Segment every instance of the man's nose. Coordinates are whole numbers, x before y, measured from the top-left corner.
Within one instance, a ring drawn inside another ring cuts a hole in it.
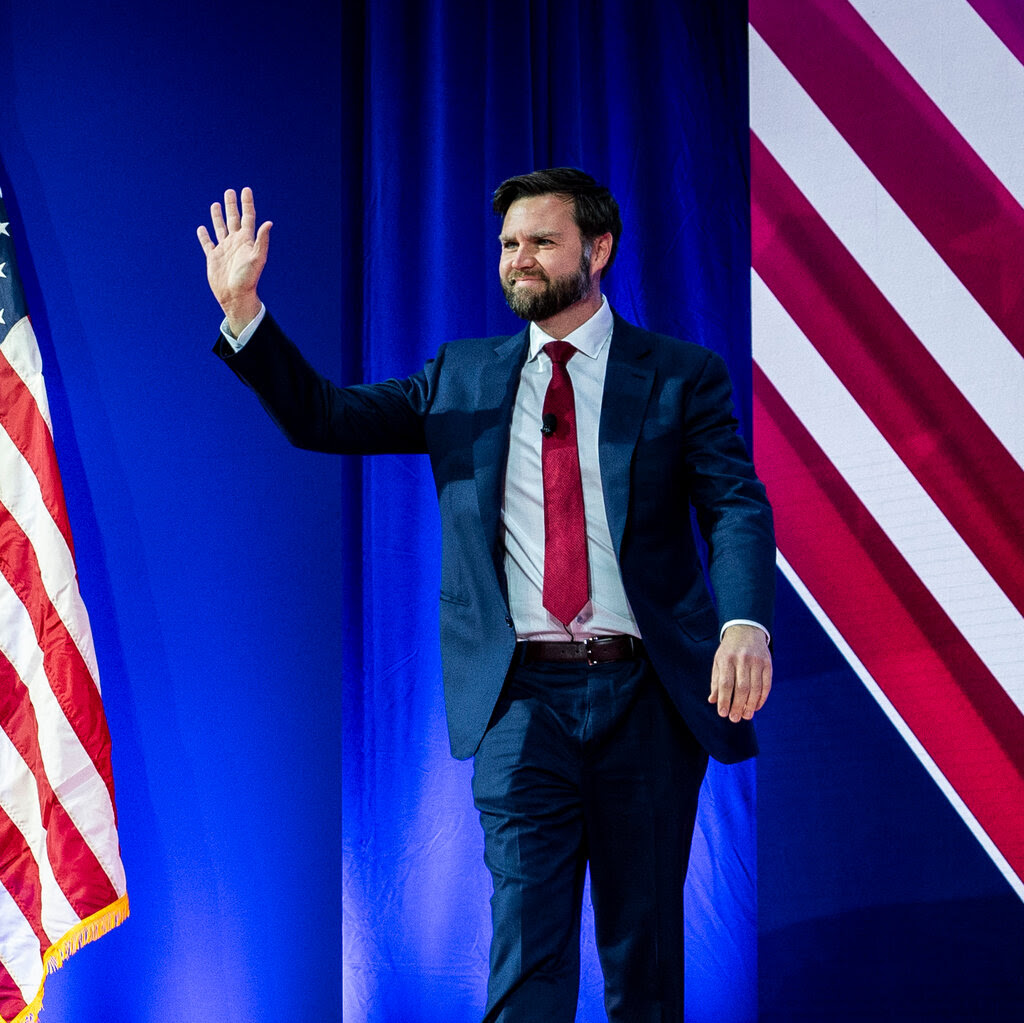
[[[535,261],[533,253],[525,246],[519,246],[516,250],[511,264],[513,268],[517,269],[534,265]]]

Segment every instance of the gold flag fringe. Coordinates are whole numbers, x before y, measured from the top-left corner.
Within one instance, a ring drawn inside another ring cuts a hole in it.
[[[39,1023],[39,1013],[42,1006],[43,992],[46,976],[58,970],[68,958],[87,944],[101,937],[126,920],[129,915],[128,897],[126,893],[109,906],[83,920],[46,951],[43,956],[44,976],[36,996],[19,1014],[9,1021],[0,1019],[0,1023]]]

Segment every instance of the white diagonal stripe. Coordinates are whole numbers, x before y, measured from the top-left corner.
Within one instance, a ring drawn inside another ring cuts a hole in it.
[[[1024,467],[1024,419],[1018,411],[1024,404],[1024,361],[970,294],[752,27],[750,31],[751,127],[792,180],[1013,457]]]
[[[1019,655],[1024,646],[1024,619],[903,463],[756,272],[752,276],[752,306],[754,329],[754,357],[775,387],[892,542],[1020,710],[1024,711],[1024,662]]]
[[[43,653],[38,644],[32,623],[21,601],[4,576],[0,573],[0,648],[26,686],[38,723],[38,742],[44,769],[53,791],[102,867],[119,896],[125,889],[124,870],[120,859],[114,811],[106,785],[69,723],[52,690],[45,672]]]
[[[0,346],[0,351],[33,396],[37,406],[52,435],[52,426],[45,383],[43,378],[41,357],[29,318],[26,316],[13,325]]]
[[[36,555],[45,592],[81,654],[95,684],[99,689],[99,676],[89,619],[76,582],[76,571],[72,555],[63,536],[46,506],[34,471],[4,429],[0,428],[0,504],[4,505],[30,541]]]
[[[976,153],[1011,192],[1019,204],[1024,205],[1024,76],[1024,68],[966,0],[901,0],[897,3],[868,0],[849,0],[872,29],[928,95]]]
[[[0,804],[23,836],[39,870],[42,925],[51,943],[55,943],[79,922],[79,918],[58,884],[48,857],[46,846],[46,834],[41,815],[38,789],[34,776],[4,730],[0,729]]]
[[[17,904],[4,886],[0,883],[0,934],[4,935],[0,947],[0,961],[18,987],[24,1001],[29,1004],[35,997],[42,983],[44,975],[38,939]]]

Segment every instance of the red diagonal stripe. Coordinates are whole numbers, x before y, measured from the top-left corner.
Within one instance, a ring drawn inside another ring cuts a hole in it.
[[[750,22],[1016,348],[1024,355],[1024,278],[1014,260],[993,255],[1024,252],[1024,211],[846,0],[750,0]]]
[[[778,547],[871,675],[1016,872],[1024,876],[1024,717],[968,644],[759,368],[754,364],[754,415],[760,471],[774,506]]]
[[[112,805],[114,801],[113,777],[110,761],[110,738],[99,691],[79,650],[49,599],[42,581],[38,561],[30,542],[4,505],[0,506],[0,570],[27,610],[44,657],[44,669],[52,690],[69,724],[107,787]]]
[[[973,407],[959,391],[754,134],[751,138],[752,263],[759,275],[1018,610],[1024,610],[1024,472]]]
[[[45,827],[47,857],[56,880],[76,913],[83,919],[116,901],[118,897],[104,869],[53,791],[44,767],[38,740],[39,726],[28,691],[7,657],[0,651],[0,723],[34,777],[38,792],[41,818]]]
[[[22,913],[40,943],[40,948],[44,950],[49,947],[50,941],[42,925],[42,894],[38,867],[32,852],[23,834],[4,809],[0,806],[0,881]]]
[[[26,1008],[26,1002],[14,980],[4,966],[0,962],[0,1016],[4,1020],[13,1020],[20,1012]]]
[[[73,557],[74,552],[59,470],[50,432],[31,393],[0,349],[0,424],[31,467],[39,483],[44,504],[60,531]]]
[[[1018,0],[967,0],[1004,44],[1014,55],[1020,63],[1024,64],[1024,9]]]
[[[119,897],[102,865],[59,800],[51,792],[51,799],[47,806],[49,822],[46,838],[47,853],[58,884],[78,916],[84,919],[112,905]]]

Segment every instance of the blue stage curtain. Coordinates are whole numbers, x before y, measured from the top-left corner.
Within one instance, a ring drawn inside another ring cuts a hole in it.
[[[644,326],[706,344],[726,356],[738,391],[740,418],[746,428],[750,386],[745,3],[536,0],[512,5],[431,0],[419,4],[374,3],[348,24],[348,52],[363,68],[345,124],[351,149],[343,193],[352,243],[342,270],[350,324],[362,320],[362,352],[346,354],[351,379],[373,380],[412,373],[450,337],[514,332],[520,325],[504,306],[497,280],[499,220],[490,213],[490,194],[502,178],[537,167],[576,164],[609,184],[622,206],[625,238],[605,288],[616,310]],[[470,792],[471,765],[450,759],[443,713],[437,631],[439,525],[429,466],[424,457],[375,458],[347,466],[343,727],[344,1013],[350,1023],[459,1023],[479,1018],[485,991],[490,886]],[[733,1023],[756,1019],[756,916],[753,767],[748,764],[709,772],[688,889],[688,1019]],[[592,931],[587,931],[580,1021],[604,1019]]]
[[[121,838],[132,908],[130,921],[80,953],[47,982],[43,1021],[338,1020],[344,993],[346,1023],[455,1023],[477,1019],[484,999],[490,884],[469,788],[471,765],[450,759],[443,715],[437,633],[439,524],[425,459],[337,459],[292,449],[210,351],[219,321],[193,231],[226,187],[253,186],[259,214],[275,221],[261,296],[313,363],[334,378],[353,381],[413,372],[449,337],[518,330],[500,295],[491,191],[503,177],[542,165],[577,163],[609,183],[622,204],[626,235],[607,290],[618,311],[651,328],[697,340],[726,354],[749,423],[746,5],[718,0],[340,3],[294,0],[285,8],[236,0],[191,7],[172,0],[75,6],[56,0],[0,5],[0,177],[44,363],[84,597],[91,613],[111,733]],[[742,1021],[756,1018],[753,765],[712,771],[691,870],[688,978],[692,1020]],[[581,1021],[603,1019],[592,931],[586,937]]]

